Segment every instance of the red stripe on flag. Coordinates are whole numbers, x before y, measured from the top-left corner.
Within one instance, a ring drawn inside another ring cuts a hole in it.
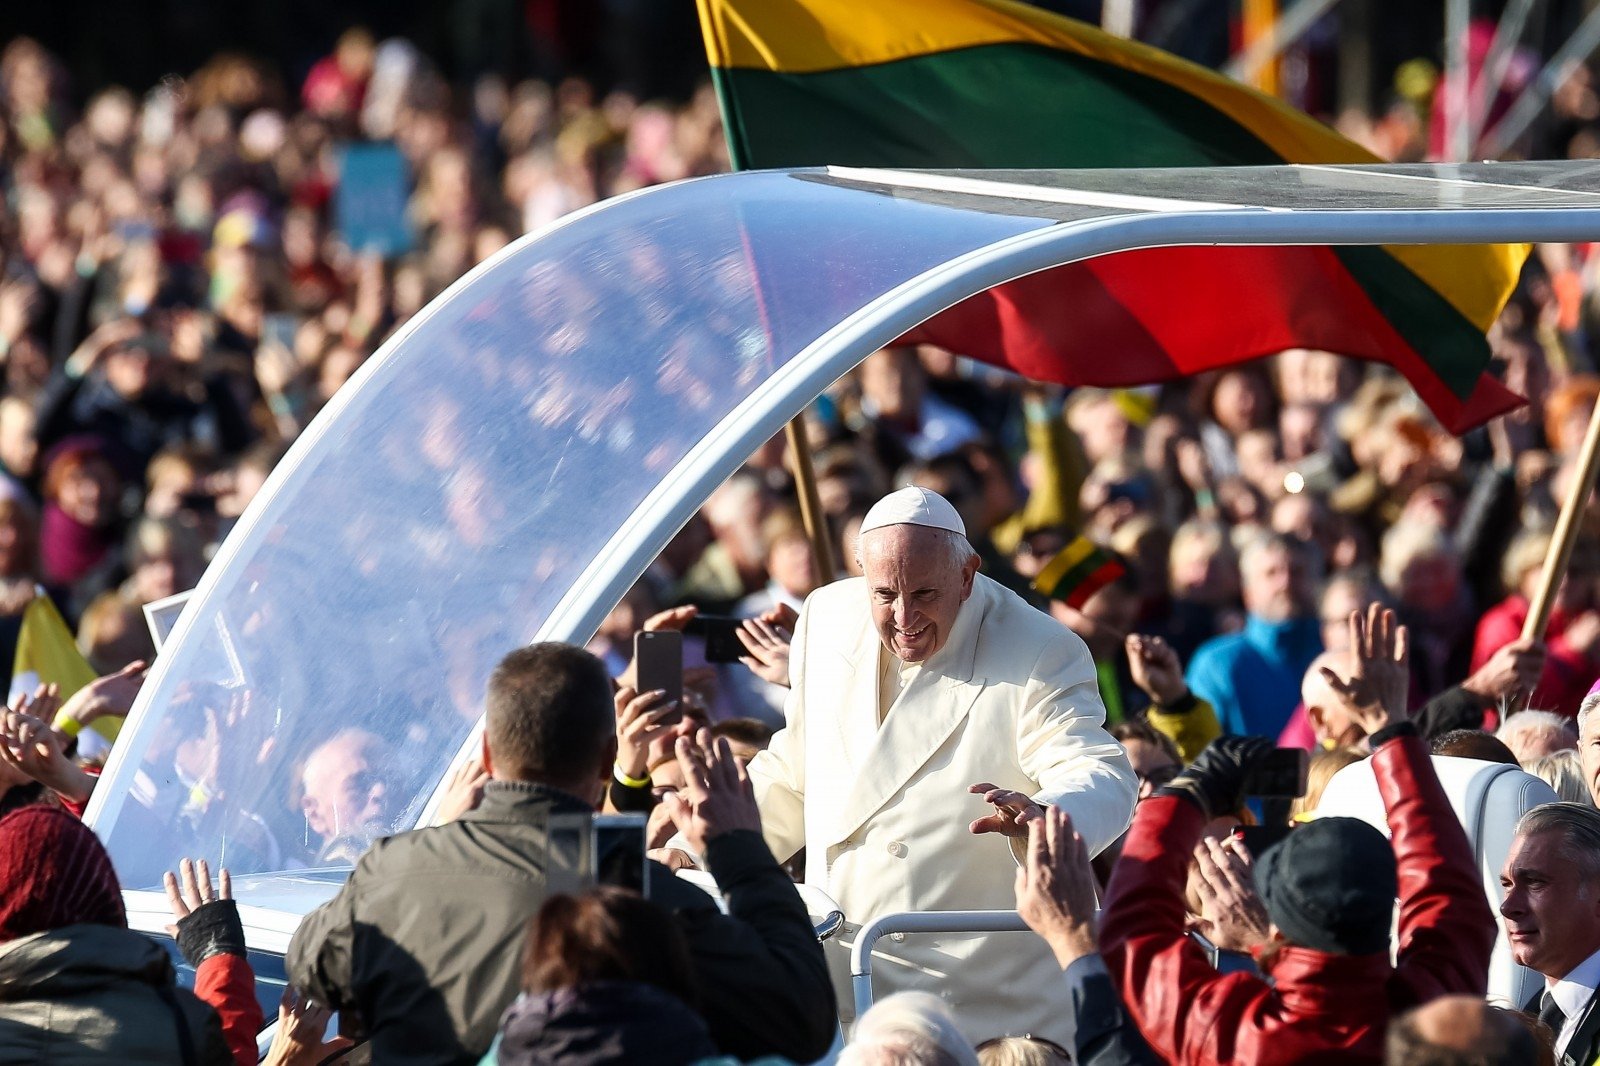
[[[1330,249],[1323,247],[1172,247],[1125,252],[1070,264],[1025,277],[963,301],[908,333],[903,341],[933,343],[1038,379],[1073,385],[1116,387],[1153,383],[1225,367],[1292,348],[1307,347],[1388,364],[1403,374],[1449,431],[1460,433],[1523,402],[1485,374],[1467,402],[1455,395],[1373,304]]]

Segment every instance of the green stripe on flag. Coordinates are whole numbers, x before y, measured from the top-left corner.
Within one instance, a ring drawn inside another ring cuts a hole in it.
[[[874,65],[796,74],[738,68],[713,70],[729,131],[736,169],[839,165],[941,168],[1054,168],[1070,157],[1072,167],[1161,167],[1278,164],[1283,160],[1249,130],[1193,94],[1146,75],[1075,54],[1032,44],[993,44],[947,51]]]

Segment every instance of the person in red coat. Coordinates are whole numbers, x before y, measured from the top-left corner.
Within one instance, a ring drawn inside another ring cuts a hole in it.
[[[1600,666],[1600,604],[1596,603],[1598,563],[1593,549],[1580,545],[1556,594],[1546,633],[1547,657],[1538,683],[1527,706],[1574,716]],[[1547,533],[1520,536],[1508,551],[1503,576],[1513,593],[1484,613],[1475,630],[1471,669],[1479,671],[1499,649],[1520,640],[1522,628],[1530,609],[1530,599],[1538,585],[1550,541]]]
[[[1484,995],[1496,927],[1468,841],[1433,771],[1429,750],[1403,715],[1406,675],[1403,627],[1393,627],[1392,614],[1373,612],[1376,621],[1346,692],[1351,700],[1384,712],[1392,723],[1372,734],[1373,766],[1388,813],[1393,845],[1366,823],[1346,818],[1321,818],[1297,829],[1258,859],[1255,881],[1273,928],[1259,962],[1272,983],[1252,974],[1220,975],[1185,931],[1184,883],[1190,856],[1212,812],[1238,807],[1251,770],[1273,749],[1270,739],[1226,736],[1213,743],[1184,773],[1139,807],[1105,901],[1100,933],[1102,953],[1130,1014],[1156,1053],[1175,1064],[1381,1063],[1390,1017],[1444,995]],[[1395,896],[1400,900],[1398,957],[1391,963],[1390,929]]]

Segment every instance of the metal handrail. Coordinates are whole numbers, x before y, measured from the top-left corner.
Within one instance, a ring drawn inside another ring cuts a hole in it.
[[[944,933],[1028,931],[1028,927],[1016,911],[996,910],[899,912],[879,916],[862,927],[851,949],[851,979],[856,1018],[861,1017],[872,1005],[872,951],[878,939],[890,933]]]

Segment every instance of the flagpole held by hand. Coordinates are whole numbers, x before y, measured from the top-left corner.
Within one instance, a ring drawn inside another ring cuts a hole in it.
[[[1593,490],[1600,465],[1600,404],[1597,404],[1591,416],[1587,432],[1582,445],[1576,474],[1568,488],[1553,534],[1551,544],[1537,588],[1532,598],[1522,632],[1523,639],[1543,640],[1555,597],[1564,575],[1582,524],[1581,519],[1585,505]]]

